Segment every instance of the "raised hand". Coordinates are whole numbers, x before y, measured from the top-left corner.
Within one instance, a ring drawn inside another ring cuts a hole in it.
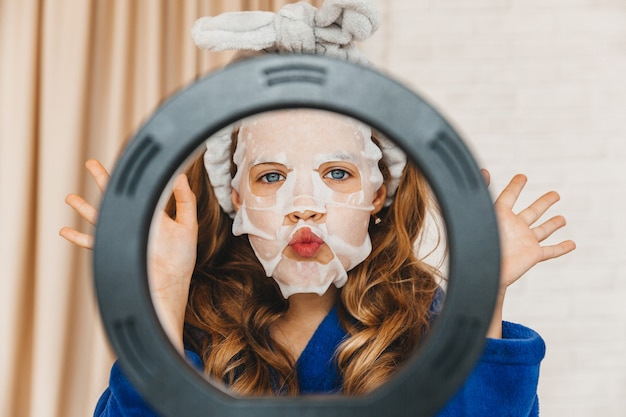
[[[527,182],[526,176],[519,174],[514,177],[497,198],[494,205],[500,233],[502,257],[501,274],[501,287],[505,288],[515,282],[526,272],[538,263],[564,255],[575,249],[575,243],[569,239],[556,244],[548,245],[541,244],[554,233],[566,225],[566,221],[563,216],[557,215],[537,224],[540,219],[560,198],[557,192],[551,191],[541,196],[526,208],[517,213],[513,213],[513,208]]]
[[[492,324],[488,333],[488,337],[501,337],[501,329],[502,311],[506,289],[524,274],[538,263],[564,255],[574,250],[576,246],[572,240],[566,240],[556,244],[541,245],[552,234],[566,225],[566,219],[560,215],[554,216],[543,222],[539,222],[541,217],[560,199],[559,193],[552,191],[544,194],[527,207],[517,213],[512,210],[527,182],[526,176],[518,173],[509,183],[497,198],[494,205],[500,235],[501,259],[500,290]],[[482,170],[488,185],[489,183],[489,172]]]
[[[195,265],[198,227],[196,213],[196,200],[185,175],[179,175],[174,182],[173,191],[176,204],[176,218],[172,219],[164,212],[157,215],[153,222],[148,253],[149,284],[155,308],[165,330],[176,347],[182,350],[182,332],[190,282]],[[94,226],[97,222],[98,210],[78,194],[70,194],[64,201],[85,220]],[[81,232],[71,227],[63,227],[58,234],[78,246],[89,249],[93,248],[94,237],[90,234]],[[88,160],[85,165],[99,188],[103,193],[109,180],[109,173],[98,160]]]
[[[176,347],[182,351],[182,336],[185,312],[192,274],[195,266],[197,247],[198,227],[196,209],[196,198],[189,185],[186,175],[179,175],[174,182],[173,191],[176,204],[176,218],[172,219],[163,211],[159,219],[155,219],[148,249],[148,266],[151,295],[160,319],[165,330]]]

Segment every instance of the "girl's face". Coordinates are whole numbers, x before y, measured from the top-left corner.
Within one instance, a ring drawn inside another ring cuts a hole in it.
[[[338,288],[345,284],[348,271],[363,261],[372,252],[368,229],[370,215],[381,209],[385,199],[385,191],[378,163],[382,155],[380,149],[372,142],[370,129],[351,118],[317,110],[299,109],[267,113],[244,121],[239,131],[237,147],[233,158],[238,171],[233,180],[233,202],[237,211],[232,229],[235,235],[248,234],[251,245],[268,276],[276,280],[285,298],[295,293],[324,293],[333,282]]]

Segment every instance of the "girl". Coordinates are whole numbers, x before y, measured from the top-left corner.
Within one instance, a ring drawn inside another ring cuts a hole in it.
[[[232,137],[235,144],[231,200],[220,206],[206,171],[214,172],[210,157],[199,158],[174,185],[174,200],[163,217],[150,256],[150,286],[162,320],[173,342],[210,376],[240,394],[367,393],[389,378],[401,363],[412,354],[429,323],[438,291],[435,271],[413,255],[413,243],[418,239],[431,201],[425,181],[410,163],[404,168],[391,205],[384,207],[391,176],[381,151],[368,129],[353,120],[312,109],[271,112],[245,121]],[[531,225],[559,198],[555,192],[547,193],[517,215],[511,210],[525,183],[525,176],[517,175],[496,200],[495,206],[502,234],[502,285],[485,352],[475,371],[441,415],[488,415],[494,408],[501,415],[533,415],[537,410],[536,388],[539,364],[544,348],[541,338],[530,329],[501,321],[501,310],[506,288],[537,262],[565,254],[574,248],[572,241],[543,247],[539,243],[565,224],[559,215],[532,229]],[[96,415],[125,416],[150,410],[115,365],[109,386],[98,406]],[[66,201],[84,217],[95,224],[96,210],[75,194]],[[96,160],[86,165],[103,190],[109,175]],[[60,233],[80,246],[91,247],[91,237],[67,228]]]
[[[159,221],[148,255],[150,287],[158,314],[173,344],[208,376],[241,395],[293,395],[317,393],[365,394],[385,382],[414,351],[437,312],[441,296],[437,271],[416,257],[414,250],[433,204],[426,182],[415,167],[398,158],[398,150],[356,120],[316,110],[300,109],[271,112],[246,119],[234,130],[207,140],[208,151],[174,182],[173,197]],[[534,225],[560,197],[551,191],[517,214],[512,211],[527,179],[517,174],[494,202],[501,233],[502,254],[501,287],[484,354],[465,384],[438,415],[500,415],[531,416],[539,414],[536,390],[540,362],[546,349],[540,336],[524,326],[501,321],[505,290],[535,264],[571,252],[575,246],[571,240],[543,247],[540,243],[566,224],[562,215]],[[114,364],[109,385],[96,407],[95,416],[142,416],[155,414]],[[84,218],[95,225],[97,210],[78,195],[69,195],[66,202]],[[91,248],[93,237],[65,227],[60,234],[77,245]],[[99,162],[92,160],[85,164],[101,189],[105,188],[109,175]]]

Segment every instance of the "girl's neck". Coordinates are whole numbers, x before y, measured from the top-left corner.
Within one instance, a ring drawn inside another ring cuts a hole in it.
[[[289,299],[289,307],[286,313],[272,325],[271,332],[272,338],[286,348],[292,356],[294,360],[297,360],[320,324],[328,314],[338,300],[339,291],[335,286],[331,285],[325,294],[321,296],[314,294],[294,294]]]
[[[331,285],[327,291],[322,296],[312,293],[293,294],[289,299],[289,307],[283,318],[288,321],[294,321],[311,322],[315,316],[321,318],[316,326],[322,321],[335,304],[337,300],[339,292],[335,286]]]

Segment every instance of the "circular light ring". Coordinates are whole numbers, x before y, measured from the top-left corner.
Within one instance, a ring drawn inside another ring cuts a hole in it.
[[[95,238],[94,267],[96,290],[104,326],[127,377],[148,402],[163,416],[277,417],[286,416],[362,417],[397,416],[430,416],[437,412],[460,387],[481,354],[496,298],[500,266],[498,232],[490,197],[476,163],[459,136],[443,117],[414,92],[375,70],[322,56],[296,55],[270,55],[233,64],[196,82],[164,103],[136,134],[117,163],[101,204]],[[211,384],[187,363],[167,339],[154,310],[149,293],[146,260],[150,224],[163,190],[179,167],[208,137],[222,128],[247,116],[267,111],[288,108],[310,108],[333,111],[361,120],[394,141],[423,172],[438,200],[446,226],[449,255],[449,280],[444,308],[417,354],[403,365],[392,379],[367,396],[238,397]]]

